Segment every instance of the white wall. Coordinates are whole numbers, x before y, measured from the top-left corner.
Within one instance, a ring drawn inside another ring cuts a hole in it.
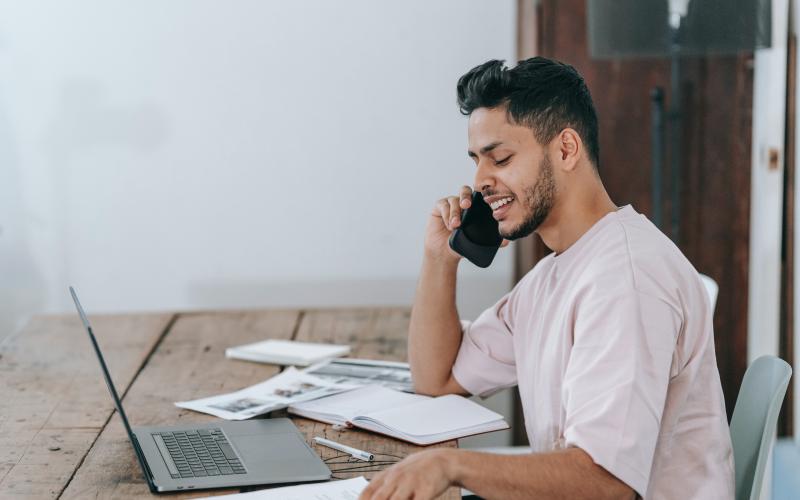
[[[784,168],[785,111],[788,14],[788,0],[773,0],[772,5],[772,47],[756,50],[754,59],[752,162],[751,177],[748,309],[748,364],[763,355],[777,356],[779,351],[780,308],[780,286]],[[772,498],[772,455],[770,454],[760,495],[761,499]],[[771,149],[777,151],[779,156],[776,168],[771,168],[769,158]]]
[[[287,2],[190,0],[121,2],[85,1],[0,2],[0,339],[33,312],[71,311],[66,286],[75,283],[89,312],[237,307],[410,303],[420,263],[424,223],[434,200],[471,181],[474,169],[466,154],[466,122],[455,106],[455,84],[461,73],[490,58],[514,59],[514,2],[473,0],[378,2],[364,0]],[[509,248],[488,271],[463,264],[459,303],[470,317],[510,287],[512,260]]]
[[[751,183],[748,312],[748,363],[765,354],[778,356],[779,346],[780,306],[780,283],[784,162],[786,65],[787,50],[786,43],[788,24],[788,0],[774,0],[772,4],[772,48],[755,50],[754,62],[753,119]],[[777,150],[779,156],[777,168],[772,169],[769,165],[769,149]]]

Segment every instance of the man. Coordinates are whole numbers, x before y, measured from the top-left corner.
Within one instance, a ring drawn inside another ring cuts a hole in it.
[[[542,58],[532,58],[509,70],[501,61],[490,61],[469,71],[457,83],[460,110],[468,117],[469,156],[477,163],[473,188],[482,192],[505,239],[514,240],[535,231],[554,253],[541,260],[509,293],[472,323],[460,324],[455,304],[456,272],[460,257],[448,248],[448,236],[459,225],[461,210],[470,206],[471,188],[464,186],[459,195],[438,200],[427,225],[422,270],[410,324],[409,355],[416,391],[437,396],[448,393],[485,395],[518,384],[532,453],[516,457],[449,449],[424,451],[413,455],[375,477],[361,498],[368,499],[432,499],[453,485],[463,486],[486,498],[651,498],[700,499],[733,498],[732,450],[714,349],[711,305],[697,272],[668,238],[630,206],[618,208],[606,193],[598,173],[599,150],[596,112],[583,79],[572,67]]]

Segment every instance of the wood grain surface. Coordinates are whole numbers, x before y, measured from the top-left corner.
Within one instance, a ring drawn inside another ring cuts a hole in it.
[[[0,498],[134,498],[151,496],[121,422],[112,404],[87,337],[78,319],[67,315],[35,318],[20,336],[5,345],[0,356]],[[395,308],[362,308],[358,309],[245,311],[91,317],[93,325],[132,426],[213,421],[215,417],[174,407],[174,402],[227,393],[260,382],[280,372],[279,366],[225,359],[224,348],[270,338],[352,344],[352,357],[406,361],[406,339],[410,310]],[[368,478],[411,453],[427,448],[358,430],[335,431],[330,425],[294,417],[297,427],[332,470],[334,480],[364,475]],[[314,436],[322,436],[375,453],[378,459],[369,465],[312,442]],[[239,488],[167,495],[173,500],[236,493]],[[442,498],[461,498],[458,488],[451,488]],[[434,446],[456,447],[456,440]],[[275,416],[286,416],[285,412],[276,412]]]
[[[349,357],[396,361],[407,361],[407,335],[410,318],[410,310],[406,308],[361,308],[355,309],[310,310],[304,313],[300,323],[296,339],[300,341],[348,344],[353,347]]]
[[[20,334],[5,345],[0,353],[0,498],[54,498],[58,497],[112,414],[113,406],[87,335],[77,315],[34,318]],[[99,343],[106,356],[112,377],[120,394],[125,392],[167,328],[173,314],[143,315],[90,316]]]
[[[216,395],[237,390],[275,375],[279,370],[278,366],[229,360],[224,355],[225,348],[268,338],[288,339],[292,337],[299,315],[298,311],[266,311],[181,315],[145,367],[123,402],[131,424],[137,426],[179,424],[185,422],[202,422],[215,421],[216,417],[174,407],[174,402]],[[116,416],[103,432],[64,493],[63,498],[129,498],[149,495],[149,491],[120,420]],[[216,490],[182,494],[170,494],[169,498],[187,498],[234,492],[238,490]]]

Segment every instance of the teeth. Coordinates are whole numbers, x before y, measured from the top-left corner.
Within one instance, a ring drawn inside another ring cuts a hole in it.
[[[512,197],[508,197],[500,200],[498,200],[490,204],[490,207],[494,210],[495,210],[506,204],[511,202],[513,199]]]

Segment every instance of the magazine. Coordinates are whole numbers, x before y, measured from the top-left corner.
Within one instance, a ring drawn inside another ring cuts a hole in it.
[[[352,386],[378,385],[410,393],[414,392],[410,369],[408,363],[360,359],[343,358],[324,361],[305,369],[302,373],[309,374],[327,381]]]
[[[316,377],[299,371],[292,366],[281,373],[261,383],[231,393],[194,400],[174,403],[179,407],[213,415],[228,420],[243,420],[288,407],[291,404],[314,399],[338,393],[353,388],[354,386],[335,382]]]

